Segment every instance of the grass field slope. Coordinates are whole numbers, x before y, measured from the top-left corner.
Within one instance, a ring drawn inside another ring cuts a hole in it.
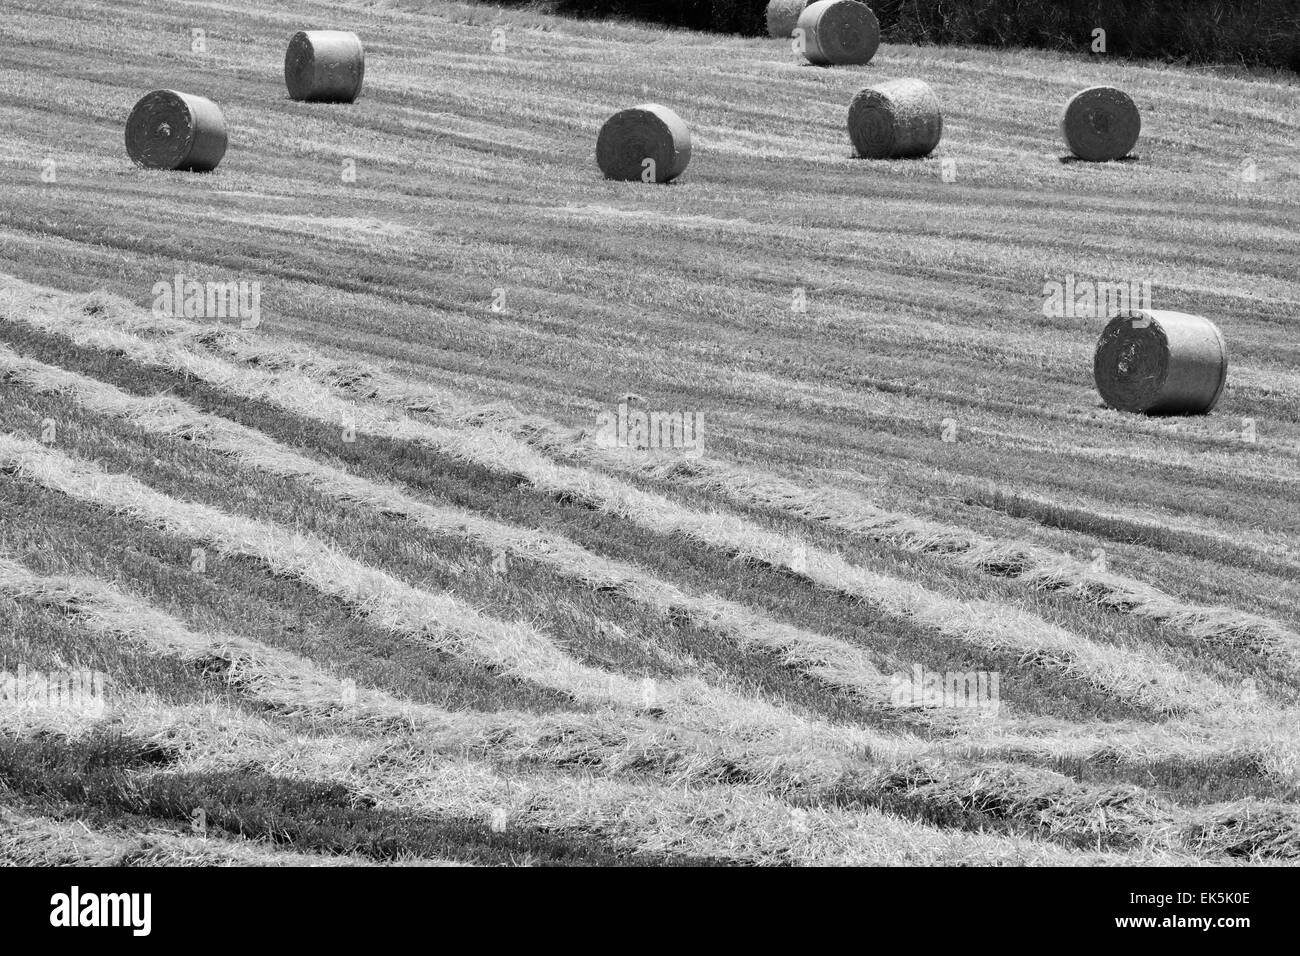
[[[885,45],[868,67],[812,68],[784,42],[588,21],[468,3],[12,0],[0,31],[0,733],[0,863],[105,865],[1288,864],[1300,859],[1300,306],[1300,83],[1275,74],[1144,65],[1054,54]],[[1081,295],[1052,310],[1053,289],[1147,288],[1151,307],[1206,315],[1230,343],[1229,387],[1214,414],[1193,419],[1147,418],[1104,409],[1091,384],[1092,349],[1108,315]],[[231,145],[212,174],[144,171],[126,159],[122,123],[138,98],[160,87],[206,96],[224,110]],[[855,161],[843,125],[849,100],[866,84],[922,77],[943,103],[944,142],[927,160]],[[612,112],[643,102],[668,104],[692,126],[694,155],[683,177],[666,186],[604,181],[593,162],[597,130]],[[365,90],[352,106],[289,101],[280,70],[288,37],[315,28],[355,30],[366,44]],[[1106,165],[1066,161],[1056,122],[1070,95],[1097,83],[1124,87],[1144,114],[1136,157]],[[703,447],[644,450],[609,442],[610,420],[670,411],[702,424]],[[207,285],[230,290],[233,312],[212,309]]]

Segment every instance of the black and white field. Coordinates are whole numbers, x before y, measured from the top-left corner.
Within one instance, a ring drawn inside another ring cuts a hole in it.
[[[1296,77],[1009,51],[884,45],[869,66],[825,70],[803,64],[785,41],[724,37],[447,2],[115,2],[8,0],[0,35],[0,509],[0,861],[37,863],[970,864],[1286,863],[1300,855],[1300,348],[1296,341],[1300,131]],[[1225,332],[1233,361],[1225,397],[1211,416],[1156,419],[1104,409],[1092,385],[1092,350],[1105,319],[1082,294],[1052,315],[1051,289],[1100,282],[1149,283],[1154,306],[1208,316]],[[122,124],[139,97],[161,87],[205,95],[223,108],[231,144],[208,174],[139,170],[125,156]],[[907,75],[927,79],[945,108],[945,140],[929,159],[883,163],[851,159],[843,114],[863,85]],[[593,162],[597,129],[614,111],[649,100],[670,105],[693,127],[693,161],[672,185],[605,182]],[[290,101],[280,71],[288,36],[314,26],[353,30],[366,42],[365,90],[351,106]],[[1104,164],[1065,162],[1056,119],[1074,91],[1102,83],[1126,88],[1144,113],[1136,159]],[[641,453],[601,441],[619,409],[700,416],[704,448]],[[175,283],[235,283],[244,307],[224,316],[172,301]],[[19,701],[45,678],[71,692]]]

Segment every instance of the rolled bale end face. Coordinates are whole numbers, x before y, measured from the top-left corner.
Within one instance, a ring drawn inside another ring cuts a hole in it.
[[[927,156],[937,147],[942,137],[943,121],[938,99],[928,84],[916,79],[900,79],[868,87],[856,95],[850,106],[848,116],[848,131],[854,150],[859,157],[874,159],[915,158]]]
[[[775,38],[788,38],[793,34],[803,10],[808,6],[811,0],[769,0],[765,11],[768,36]]]
[[[125,145],[129,156],[135,164],[144,168],[204,172],[215,169],[226,152],[228,141],[224,117],[219,106],[203,97],[171,90],[156,90],[147,94],[135,104],[126,122]]]
[[[685,122],[672,110],[657,104],[645,104],[615,113],[600,129],[596,151],[598,165],[605,177],[611,180],[669,182],[684,173],[691,158],[691,134]]]
[[[340,103],[352,103],[359,97],[364,79],[364,53],[361,42],[355,33],[343,31],[299,31],[290,39],[285,58],[285,81],[291,98],[300,101]]]
[[[1135,310],[1114,315],[1103,330],[1095,353],[1094,374],[1097,390],[1108,407],[1123,411],[1157,415],[1183,415],[1208,414],[1217,405],[1226,384],[1228,367],[1226,342],[1216,324],[1198,315],[1159,310]]]
[[[1067,104],[1061,122],[1062,135],[1067,146],[1073,155],[1082,160],[1096,162],[1119,160],[1129,155],[1136,145],[1141,132],[1141,115],[1136,105],[1128,94],[1115,88],[1098,86],[1079,91]]]
[[[876,16],[868,6],[855,0],[819,0],[802,11],[796,25],[802,34],[804,56],[812,63],[818,65],[860,65],[868,63],[874,56],[880,44],[880,28]]]

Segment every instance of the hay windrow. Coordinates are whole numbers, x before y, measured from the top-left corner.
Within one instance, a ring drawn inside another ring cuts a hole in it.
[[[1014,577],[1033,587],[1067,595],[1123,613],[1147,618],[1177,629],[1195,639],[1241,648],[1274,658],[1289,668],[1300,668],[1300,635],[1269,618],[1230,607],[1200,605],[1170,595],[1155,586],[1111,570],[1102,572],[1069,555],[1017,541],[1000,541],[971,531],[883,508],[843,488],[806,488],[783,477],[707,458],[666,464],[637,462],[597,446],[583,430],[566,428],[536,415],[523,415],[501,403],[485,407],[430,384],[405,381],[375,369],[337,363],[307,349],[279,344],[267,347],[232,331],[208,329],[200,334],[191,322],[152,323],[147,327],[128,322],[127,327],[145,332],[152,328],[266,369],[299,370],[354,397],[376,400],[415,413],[427,413],[449,423],[505,430],[552,457],[576,458],[607,469],[723,495],[745,505],[757,504],[917,553],[931,555],[994,575]]]
[[[1199,605],[1168,594],[1154,586],[1111,570],[1100,571],[1069,555],[1017,541],[1000,541],[974,532],[886,509],[843,489],[805,488],[780,476],[705,458],[666,464],[636,462],[595,445],[585,433],[497,406],[476,406],[427,384],[416,385],[371,370],[364,373],[365,388],[352,389],[355,368],[345,373],[319,356],[296,350],[292,361],[286,362],[283,349],[266,350],[243,343],[235,333],[207,343],[241,361],[282,368],[299,368],[361,397],[370,398],[414,412],[430,413],[445,421],[506,430],[551,456],[576,458],[612,470],[723,495],[745,505],[759,504],[911,551],[935,556],[997,576],[1012,576],[1034,588],[1064,594],[1120,612],[1147,618],[1177,629],[1195,639],[1241,648],[1275,659],[1290,669],[1300,668],[1300,635],[1269,618],[1235,608]]]
[[[369,414],[362,405],[346,404],[324,394],[316,383],[296,378],[289,384],[258,370],[238,375],[230,365],[191,353],[181,344],[218,346],[257,366],[279,369],[301,367],[331,384],[340,366],[307,349],[254,343],[228,331],[206,329],[178,319],[137,318],[133,310],[97,309],[96,324],[90,328],[69,308],[58,309],[40,299],[40,306],[10,304],[3,315],[70,338],[85,347],[119,350],[130,359],[190,373],[234,394],[260,396],[292,412],[325,421],[348,420]],[[1125,746],[1134,753],[1186,753],[1188,759],[1201,760],[1209,752],[1232,747],[1260,753],[1272,771],[1288,779],[1298,771],[1293,738],[1272,733],[1284,715],[1241,713],[1241,722],[1231,717],[1239,707],[1238,695],[1202,685],[1210,694],[1174,695],[1158,682],[1142,691],[1179,707],[1188,706],[1202,715],[1191,723],[1179,722],[1179,733],[1144,738],[1144,732],[1134,731]],[[1007,748],[1051,755],[1069,753],[1079,760],[1106,748],[1107,734],[1086,735],[1064,727],[1054,727],[1046,738],[1028,744],[1022,736],[970,737],[970,745],[987,754]],[[759,720],[752,706],[739,701],[722,705],[711,695],[708,700],[717,705],[710,719],[741,727],[745,722],[777,734],[792,734],[791,714]],[[395,401],[391,384],[381,372],[367,370],[367,393]],[[869,746],[894,755],[917,751],[912,744],[879,739]],[[430,434],[455,433],[412,423],[393,433],[409,441],[414,427],[426,441]],[[1142,662],[1134,661],[1133,676],[1140,688],[1154,672]],[[148,343],[131,335],[113,331],[113,327],[138,328],[152,337]],[[508,467],[529,453],[512,444]],[[426,406],[437,404],[426,397],[419,400]],[[394,421],[390,415],[377,417],[375,421]],[[336,404],[337,411],[320,416]]]
[[[42,604],[74,617],[88,630],[130,641],[157,653],[208,665],[242,695],[266,705],[278,715],[393,734],[415,733],[431,748],[471,752],[486,759],[559,767],[579,765],[612,773],[650,771],[679,783],[740,781],[763,786],[775,793],[798,792],[809,798],[843,789],[844,773],[859,762],[848,754],[869,752],[873,760],[893,763],[945,757],[996,760],[1009,753],[1082,759],[1099,752],[1131,751],[1134,759],[1202,759],[1257,750],[1249,736],[1167,725],[1088,725],[1016,718],[983,719],[968,724],[953,737],[924,742],[901,734],[885,735],[788,719],[784,727],[747,718],[743,706],[728,713],[726,695],[713,693],[705,703],[674,707],[670,721],[612,714],[531,714],[459,712],[398,699],[374,688],[352,687],[305,659],[237,636],[198,633],[149,604],[95,579],[39,576],[13,561],[0,558],[0,593]],[[1218,749],[1205,746],[1213,736]]]
[[[992,762],[975,766],[947,765],[924,761],[874,771],[843,792],[847,801],[865,800],[891,806],[919,805],[930,813],[973,814],[1025,826],[1048,838],[1095,844],[1099,839],[1118,846],[1132,846],[1152,839],[1157,831],[1167,829],[1172,816],[1172,807],[1156,799],[1150,792],[1131,785],[1084,785],[1053,771],[1016,764]]]
[[[493,521],[467,509],[436,505],[416,499],[400,487],[371,482],[299,454],[256,431],[217,416],[204,414],[181,400],[168,397],[142,399],[102,382],[19,356],[0,345],[0,380],[19,383],[37,391],[67,394],[92,411],[120,418],[158,435],[179,436],[266,473],[297,480],[338,501],[360,504],[391,516],[403,517],[429,532],[472,540],[495,552],[546,565],[585,586],[598,590],[613,589],[657,613],[677,614],[742,646],[777,654],[784,665],[803,671],[831,686],[841,687],[875,702],[888,701],[889,679],[877,669],[871,655],[845,642],[790,626],[715,595],[687,593],[633,565],[600,557],[564,537]]]
[[[925,743],[899,734],[886,736],[859,729],[832,727],[773,711],[756,710],[752,702],[735,700],[715,689],[693,700],[669,699],[666,713],[673,724],[648,723],[632,717],[472,715],[396,700],[378,691],[357,687],[349,697],[341,681],[300,658],[231,636],[195,634],[170,617],[97,581],[38,577],[12,562],[0,561],[0,591],[72,612],[91,630],[117,635],[189,661],[220,663],[217,669],[235,689],[279,713],[393,733],[415,733],[457,751],[469,748],[494,760],[514,760],[556,766],[579,764],[615,773],[645,770],[686,782],[742,780],[781,792],[794,785],[810,797],[820,787],[835,791],[848,754],[868,752],[877,760],[898,761],[924,756],[1033,753],[1043,756],[1082,755],[1119,746],[1131,736],[1155,754],[1177,754],[1184,746],[1174,737],[1165,740],[1150,726],[1125,732],[1114,726],[1093,740],[1084,726],[1068,725],[1071,737],[1060,736],[1065,727],[980,720],[952,738]],[[1219,740],[1226,753],[1253,746],[1248,738]],[[1194,758],[1204,746],[1187,739],[1187,757]]]
[[[128,118],[125,129],[126,150],[134,163],[145,168],[203,172],[215,169],[225,154],[228,142],[224,116],[216,104],[203,97],[171,90],[157,90],[147,94],[136,103]]]
[[[867,5],[856,0],[817,0],[801,12],[796,23],[800,32],[804,55],[808,61],[816,65],[863,65],[869,63],[877,51],[880,41],[880,28],[876,16]]]
[[[442,815],[469,821],[597,838],[627,853],[670,853],[759,865],[930,865],[975,862],[990,865],[1128,865],[1158,862],[1192,862],[1188,855],[1162,849],[1112,853],[1079,851],[1031,839],[935,828],[870,809],[849,811],[817,806],[797,808],[750,785],[667,787],[653,781],[579,777],[568,774],[507,772],[472,759],[431,755],[417,739],[363,740],[339,737],[294,737],[269,724],[216,708],[131,708],[120,729],[134,738],[157,742],[180,755],[165,771],[140,771],[139,779],[176,773],[215,772],[231,769],[343,786],[375,809]]]
[[[1215,408],[1226,386],[1228,367],[1226,341],[1214,323],[1200,316],[1160,310],[1137,310],[1115,314],[1104,328],[1095,351],[1094,376],[1097,390],[1108,406],[1123,411],[1150,414],[1207,414]]]
[[[281,717],[308,719],[319,725],[387,735],[417,734],[428,747],[449,752],[471,751],[487,759],[561,767],[578,765],[615,773],[652,771],[681,783],[744,781],[783,791],[799,780],[831,779],[849,762],[851,750],[881,743],[873,734],[851,734],[843,742],[812,722],[802,736],[792,718],[788,737],[724,731],[727,715],[712,705],[671,707],[671,716],[686,721],[680,724],[628,714],[465,712],[399,699],[382,691],[349,684],[305,658],[235,635],[198,633],[152,605],[94,578],[40,576],[18,563],[0,556],[0,594],[50,607],[74,619],[87,631],[128,641],[156,655],[174,657],[197,666],[227,687]],[[716,695],[716,705],[727,705],[726,693]]]
[[[343,683],[305,660],[238,637],[197,634],[152,606],[94,579],[42,577],[11,561],[0,559],[0,593],[36,601],[74,616],[92,631],[117,636],[162,654],[197,662],[218,660],[226,664],[225,677],[238,692],[271,706],[278,716],[325,718],[325,727],[371,728],[390,744],[408,736],[429,756],[463,754],[508,766],[562,769],[575,767],[612,776],[652,777],[678,785],[747,785],[806,806],[836,805],[901,810],[930,820],[979,814],[1072,846],[1081,835],[1117,846],[1130,846],[1139,835],[1152,839],[1172,829],[1177,819],[1138,788],[1082,786],[1056,773],[1016,765],[973,766],[939,760],[940,748],[917,747],[885,758],[894,764],[863,771],[860,762],[817,752],[828,745],[820,732],[804,741],[773,741],[776,750],[716,731],[716,718],[703,720],[698,731],[633,717],[460,712],[396,700],[375,689],[353,687],[350,698]],[[77,733],[76,725],[56,725],[41,732]],[[158,708],[145,706],[146,718]],[[1111,732],[1116,744],[1124,736]]]
[[[344,31],[318,30],[297,32],[291,38],[287,47],[284,64],[285,81],[290,97],[295,100],[317,102],[352,103],[359,97],[364,79],[364,51],[360,40],[355,33]]]
[[[665,496],[642,490],[605,474],[555,463],[507,434],[434,426],[372,403],[340,399],[328,385],[294,373],[238,369],[223,361],[199,356],[177,344],[163,341],[148,342],[110,329],[104,321],[90,328],[76,321],[29,314],[23,320],[70,335],[78,344],[118,349],[134,359],[190,373],[242,395],[258,397],[296,414],[400,441],[426,445],[452,457],[476,463],[502,474],[518,475],[539,489],[583,502],[658,533],[675,533],[711,548],[799,575],[813,584],[868,601],[890,614],[911,620],[983,649],[1019,651],[1036,664],[1084,681],[1118,698],[1165,713],[1214,711],[1237,702],[1238,696],[1212,681],[1182,672],[1160,658],[1089,640],[1012,605],[956,600],[909,581],[850,564],[839,556],[818,548],[798,549],[794,540],[734,515],[694,511]]]
[[[847,124],[851,141],[858,156],[872,159],[925,157],[938,146],[942,136],[943,122],[939,102],[929,85],[918,79],[899,79],[869,87],[857,94],[850,105]]]
[[[692,142],[689,127],[674,111],[658,104],[648,103],[616,113],[603,124],[597,140],[596,155],[598,165],[605,177],[614,180],[666,183],[678,177],[686,170],[691,158]]]
[[[48,867],[59,866],[94,867],[187,866],[327,866],[331,867],[372,866],[380,864],[365,858],[339,854],[298,853],[271,842],[232,838],[200,837],[162,830],[146,832],[99,826],[92,828],[81,821],[67,822],[0,808],[0,866]],[[448,861],[419,860],[422,865],[456,865]]]
[[[225,686],[285,716],[309,716],[327,721],[339,718],[380,727],[412,724],[423,709],[374,690],[358,689],[351,693],[342,680],[326,672],[307,659],[234,635],[199,634],[164,612],[101,581],[82,577],[50,577],[36,574],[0,554],[0,594],[32,601],[73,617],[88,631],[127,640],[157,655],[174,657],[202,669],[204,673],[218,675]]]
[[[1141,115],[1133,100],[1126,92],[1110,87],[1098,86],[1079,91],[1067,104],[1061,120],[1061,129],[1066,145],[1077,158],[1093,162],[1118,160],[1128,156],[1136,145],[1141,132]]]
[[[279,527],[166,496],[125,475],[111,475],[86,462],[14,435],[0,435],[0,470],[79,500],[121,513],[172,534],[204,542],[224,552],[245,555],[264,563],[273,572],[288,575],[348,604],[357,613],[412,640],[458,656],[499,668],[504,675],[563,692],[582,704],[633,711],[655,707],[686,726],[742,736],[755,741],[822,739],[843,750],[907,747],[915,741],[905,735],[884,736],[864,728],[830,726],[759,698],[744,696],[695,678],[655,682],[651,702],[640,679],[582,664],[562,651],[547,635],[526,624],[491,619],[451,595],[419,590],[316,540]]]
[[[90,464],[20,437],[0,435],[0,468],[75,499],[111,509],[176,535],[204,542],[224,552],[245,555],[263,563],[274,572],[289,575],[356,608],[359,613],[418,642],[497,666],[508,675],[565,691],[582,700],[637,707],[643,696],[639,680],[584,666],[560,650],[547,635],[524,623],[513,623],[490,618],[448,594],[423,591],[352,558],[314,538],[295,534],[289,530],[162,494],[126,475],[111,475]]]
[[[303,658],[236,636],[199,634],[151,605],[94,579],[48,577],[35,574],[16,562],[0,557],[0,594],[37,602],[74,617],[88,630],[133,642],[156,654],[179,657],[219,675],[226,686],[286,717],[308,717],[329,727],[344,726],[394,736],[413,733],[431,753],[470,753],[495,762],[561,768],[577,766],[610,774],[650,774],[683,785],[742,783],[758,785],[778,794],[833,786],[847,767],[860,763],[812,725],[806,738],[763,740],[721,730],[717,714],[688,714],[695,729],[629,715],[475,713],[456,711],[396,699],[374,688],[352,687]]]
[[[1254,800],[1245,800],[1232,804],[1201,808],[1185,834],[1186,843],[1197,852],[1221,853],[1231,857],[1254,861],[1261,859],[1300,860],[1300,810],[1294,806],[1273,804]]]
[[[656,773],[658,764],[627,765],[628,780],[522,771],[447,753],[445,744],[412,736],[360,739],[328,735],[306,737],[219,706],[168,707],[144,698],[126,701],[114,726],[124,735],[165,749],[175,757],[165,770],[140,772],[142,776],[241,769],[301,780],[340,784],[374,807],[420,813],[437,812],[486,823],[501,818],[508,825],[600,837],[633,852],[672,852],[759,864],[942,863],[962,860],[958,853],[975,854],[981,862],[1075,865],[1194,862],[1184,847],[1167,839],[1177,825],[1137,788],[1077,786],[1051,772],[1015,767],[971,768],[926,761],[889,768],[842,781],[838,798],[828,789],[828,800],[852,803],[871,784],[874,800],[884,793],[907,794],[940,813],[950,808],[969,809],[1016,822],[1073,846],[1078,835],[1101,835],[1127,852],[1093,853],[1019,836],[993,836],[908,821],[869,807],[847,810],[801,799],[793,804],[762,786],[732,780],[686,788],[636,776],[638,770]],[[90,729],[82,724],[41,728],[41,732],[74,738]],[[1044,793],[1064,795],[1062,814],[1042,813]],[[567,768],[583,765],[572,747]],[[1092,822],[1094,808],[1115,816]]]

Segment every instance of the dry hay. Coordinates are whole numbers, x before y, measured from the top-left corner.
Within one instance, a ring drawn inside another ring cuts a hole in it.
[[[223,157],[227,147],[227,136],[224,117],[216,104],[205,98],[172,90],[156,90],[147,94],[135,104],[127,121],[125,133],[126,150],[133,162],[142,167],[167,170],[208,171],[215,169]]]
[[[759,647],[779,655],[785,665],[803,670],[817,679],[873,699],[888,698],[888,679],[874,666],[871,655],[850,644],[789,626],[714,595],[686,593],[633,565],[610,560],[587,551],[565,537],[494,522],[466,509],[437,507],[408,496],[401,487],[371,482],[299,455],[257,431],[217,416],[204,414],[183,401],[166,396],[139,398],[108,384],[21,356],[0,344],[0,382],[14,382],[42,393],[71,394],[83,408],[128,420],[136,427],[160,435],[182,435],[193,444],[225,454],[259,471],[304,482],[321,493],[344,502],[364,504],[392,517],[402,517],[436,534],[469,538],[497,552],[550,565],[563,575],[598,590],[614,590],[656,612],[673,614],[719,633],[745,647]],[[0,580],[3,584],[5,561],[0,557]]]
[[[883,508],[836,488],[807,489],[772,474],[701,459],[640,465],[620,456],[609,456],[582,433],[535,415],[524,415],[502,404],[481,405],[428,383],[414,383],[370,367],[326,361],[318,353],[277,343],[269,347],[254,345],[232,330],[203,329],[179,322],[170,334],[182,334],[206,350],[223,352],[242,363],[283,370],[298,369],[356,398],[377,399],[412,412],[430,413],[450,423],[507,431],[552,457],[572,457],[653,480],[685,484],[749,504],[755,502],[925,554],[932,554],[995,575],[1010,575],[1041,590],[1048,590],[1166,623],[1199,640],[1213,641],[1271,656],[1290,668],[1300,667],[1300,635],[1266,617],[1232,608],[1195,605],[1130,577],[1092,570],[1087,562],[1017,541],[1002,541]]]
[[[359,856],[328,854],[300,853],[281,848],[272,842],[241,838],[201,837],[166,829],[134,829],[97,823],[92,826],[80,819],[53,819],[0,808],[0,866],[77,866],[116,867],[167,866],[368,866],[383,865]],[[419,860],[421,864],[453,865],[442,861]],[[403,860],[401,866],[417,862]]]
[[[1094,377],[1099,394],[1107,405],[1118,410],[1151,414],[1206,414],[1215,407],[1226,385],[1228,364],[1226,342],[1216,325],[1203,317],[1171,311],[1137,310],[1115,314],[1102,332],[1094,357]]]
[[[361,42],[354,32],[328,30],[324,31],[300,31],[292,36],[286,51],[284,66],[285,83],[292,99],[305,101],[352,103],[361,93],[364,76],[364,53]]]
[[[882,801],[883,806],[911,803],[932,812],[969,813],[1017,823],[1050,838],[1075,837],[1105,838],[1128,845],[1154,835],[1151,831],[1169,818],[1169,811],[1147,790],[1128,784],[1098,785],[1078,782],[1061,773],[1037,767],[1003,763],[963,766],[927,761],[881,769],[860,782],[861,800]]]
[[[819,0],[806,8],[799,16],[797,24],[804,56],[812,63],[818,65],[861,65],[870,62],[877,50],[880,42],[879,23],[870,8],[856,0]]]
[[[867,88],[857,94],[851,104],[848,115],[848,131],[857,156],[876,159],[926,156],[937,146],[942,136],[943,122],[938,99],[926,82],[914,79],[898,79]]]
[[[775,38],[787,38],[791,36],[798,23],[799,17],[812,0],[770,0],[766,8],[766,24],[768,35]]]
[[[528,622],[511,623],[485,616],[446,592],[422,591],[350,557],[318,539],[295,534],[285,528],[171,498],[126,475],[109,474],[91,463],[14,435],[0,434],[0,471],[87,503],[103,507],[171,533],[202,541],[226,554],[241,554],[263,563],[272,573],[287,575],[347,604],[353,612],[409,640],[494,667],[502,674],[565,693],[578,701],[602,707],[643,710],[648,706],[644,682],[614,671],[589,666],[574,659]],[[677,680],[654,682],[653,706],[689,724],[698,717],[703,727],[744,726],[748,734],[810,737],[812,726],[829,731],[778,705],[713,686],[694,676]],[[865,730],[851,746],[888,744]]]
[[[598,165],[607,179],[628,181],[667,182],[681,175],[686,169],[691,157],[691,133],[685,122],[672,109],[656,104],[643,104],[618,112],[606,121],[599,133],[596,150]]]
[[[1067,104],[1061,123],[1065,143],[1077,158],[1088,161],[1106,161],[1122,159],[1129,154],[1137,143],[1141,127],[1141,118],[1138,109],[1129,95],[1115,88],[1100,86],[1086,89],[1076,94]]]
[[[1220,852],[1232,857],[1290,859],[1300,859],[1300,814],[1295,807],[1264,803],[1254,800],[1246,800],[1235,804],[1217,807],[1204,819],[1198,821],[1191,827],[1186,839],[1189,846],[1200,852]]]
[[[180,346],[137,342],[100,324],[89,328],[39,315],[27,315],[21,320],[45,328],[55,327],[78,342],[100,348],[118,348],[151,364],[160,362],[246,396],[257,397],[302,415],[355,428],[357,432],[425,445],[462,460],[477,462],[500,473],[519,475],[536,488],[563,494],[661,534],[671,533],[752,561],[792,572],[821,587],[867,600],[882,610],[976,646],[1033,654],[1036,665],[1067,673],[1119,697],[1167,713],[1216,711],[1238,696],[1220,683],[1181,671],[1162,657],[1095,642],[1019,607],[995,602],[958,600],[912,582],[855,565],[822,548],[808,548],[798,571],[794,571],[795,552],[790,538],[726,514],[696,512],[668,498],[636,488],[603,474],[554,462],[502,432],[483,433],[437,426],[407,417],[394,418],[380,405],[344,399],[330,392],[337,386],[282,373],[271,379],[262,371],[239,370],[219,360],[205,359]],[[544,668],[535,663],[526,672],[537,682]],[[603,683],[602,698],[609,701],[609,684]],[[625,692],[640,697],[631,682]],[[181,329],[186,324],[167,320]]]
[[[933,827],[866,808],[850,811],[816,805],[796,808],[784,799],[743,783],[684,787],[649,778],[618,779],[571,774],[521,772],[464,756],[433,759],[423,741],[413,736],[393,739],[305,736],[256,718],[219,709],[178,708],[142,719],[124,706],[122,732],[147,744],[156,742],[178,756],[165,770],[140,770],[135,779],[145,780],[167,774],[217,772],[237,768],[283,778],[344,786],[374,809],[484,822],[500,818],[507,826],[601,839],[618,852],[683,854],[725,862],[770,865],[994,864],[1081,865],[1193,862],[1191,857],[1157,848],[1124,854],[1080,851],[1030,839]]]

